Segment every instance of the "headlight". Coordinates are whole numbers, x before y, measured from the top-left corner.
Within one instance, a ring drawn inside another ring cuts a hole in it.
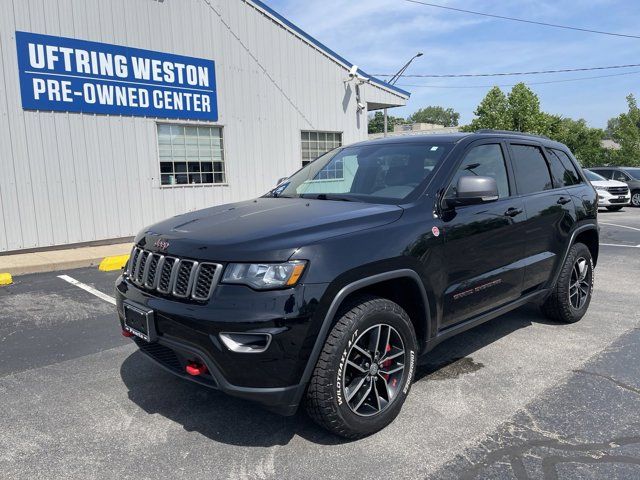
[[[594,186],[596,190],[602,191],[606,191],[606,187],[602,186]]]
[[[233,263],[227,266],[222,279],[222,283],[233,284],[243,284],[258,289],[266,289],[293,286],[298,282],[306,266],[306,261],[291,261],[291,262],[272,264],[255,264]]]

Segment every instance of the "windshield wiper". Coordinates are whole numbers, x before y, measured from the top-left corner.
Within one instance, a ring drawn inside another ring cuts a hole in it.
[[[314,197],[305,197],[301,195],[302,198],[311,198],[321,200],[325,200],[342,201],[351,202],[355,201],[354,199],[347,197],[338,195],[321,193]]]

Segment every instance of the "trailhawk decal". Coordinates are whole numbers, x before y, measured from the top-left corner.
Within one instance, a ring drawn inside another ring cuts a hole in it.
[[[344,367],[345,366],[348,353],[351,347],[355,342],[357,338],[358,334],[358,329],[353,334],[341,356],[339,365],[338,367],[336,380],[337,396],[338,405],[342,405],[343,401],[342,394],[342,382]]]

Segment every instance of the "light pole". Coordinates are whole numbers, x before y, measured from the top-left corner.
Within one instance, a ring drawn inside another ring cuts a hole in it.
[[[401,76],[407,69],[413,61],[415,59],[422,56],[424,54],[421,52],[419,52],[413,56],[398,72],[391,77],[387,83],[394,85]],[[384,108],[384,137],[388,136],[387,135],[388,129],[388,125],[387,108]]]

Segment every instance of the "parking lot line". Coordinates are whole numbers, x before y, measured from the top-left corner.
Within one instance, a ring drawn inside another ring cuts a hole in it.
[[[631,229],[632,230],[639,231],[640,233],[640,228],[622,225],[604,222],[598,222],[603,225],[613,226],[621,228]]]
[[[66,275],[60,275],[57,277],[90,293],[99,298],[105,301],[114,305],[116,304],[115,298],[112,297],[102,292],[71,277]]]
[[[600,243],[600,246],[608,246],[617,247],[636,248],[640,248],[640,245],[632,245],[616,244]]]

